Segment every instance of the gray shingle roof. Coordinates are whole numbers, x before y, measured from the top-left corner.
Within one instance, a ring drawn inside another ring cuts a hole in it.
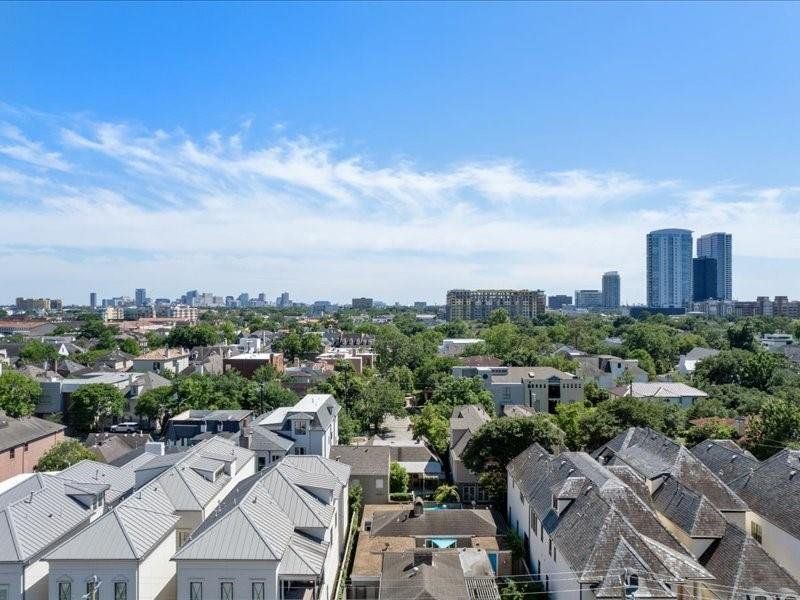
[[[606,465],[627,464],[643,477],[650,479],[670,475],[683,485],[698,494],[705,496],[719,511],[744,511],[747,507],[738,496],[689,450],[660,433],[648,428],[630,428],[594,452],[593,456]]]
[[[489,416],[481,406],[473,405],[454,406],[450,421],[451,450],[456,456],[460,457],[472,436],[486,423],[490,420]]]
[[[764,461],[754,470],[732,481],[730,486],[747,504],[750,508],[773,524],[796,537],[800,537],[800,503],[797,499],[800,495],[800,450],[790,450],[786,449]]]
[[[681,484],[672,477],[667,477],[655,492],[652,497],[653,504],[659,512],[676,524],[689,536],[695,538],[719,538],[724,535],[726,527],[726,521],[723,515],[709,502],[707,498],[696,493]]]
[[[41,438],[64,430],[66,426],[56,423],[35,417],[12,418],[7,416],[0,410],[0,452],[10,448],[14,448]]]
[[[580,582],[601,584],[600,590],[613,590],[621,582],[607,577],[621,567],[648,571],[669,578],[707,579],[711,576],[691,557],[663,526],[649,505],[630,487],[610,470],[595,462],[585,453],[567,452],[554,457],[535,443],[512,461],[507,468],[517,489],[527,498],[532,509],[564,557],[578,574]],[[574,490],[575,484],[569,486],[570,495],[577,496],[558,513],[552,509],[552,489],[559,489],[569,477],[583,479],[582,489]]]
[[[759,461],[751,454],[730,440],[705,440],[691,448],[691,452],[724,482],[729,485],[733,480],[749,473],[760,465]]]
[[[439,600],[470,599],[471,595],[468,589],[458,552],[439,551],[435,552],[419,550],[404,552],[390,552],[384,554],[379,596],[380,600]],[[488,598],[499,598],[499,594]]]
[[[330,458],[350,466],[351,468],[351,475],[355,477],[360,476],[380,475],[387,476],[389,472],[391,458],[389,449],[384,446],[332,446],[330,453]]]
[[[382,511],[374,515],[370,532],[370,536],[392,536],[443,535],[479,537],[490,537],[503,534],[501,527],[502,520],[495,517],[493,510],[481,509],[453,509],[434,511],[424,511],[422,515],[414,517],[411,511],[405,509],[396,511]]]
[[[797,597],[800,592],[800,584],[796,581],[767,554],[756,541],[732,524],[727,524],[723,538],[714,542],[698,560],[714,575],[717,580],[709,584],[715,594],[721,598],[744,600],[758,594],[757,590],[762,590],[765,596],[777,595]]]

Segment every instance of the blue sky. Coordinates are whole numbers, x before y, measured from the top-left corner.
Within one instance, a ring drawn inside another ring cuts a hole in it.
[[[0,255],[0,303],[19,295],[63,296],[67,301],[84,301],[90,289],[111,297],[146,285],[153,296],[172,296],[190,288],[228,293],[290,290],[295,298],[345,300],[360,294],[386,299],[441,301],[449,287],[533,287],[556,293],[598,286],[603,270],[621,270],[625,301],[644,300],[644,233],[667,226],[734,233],[734,292],[737,297],[782,294],[800,297],[800,172],[797,153],[800,146],[800,4],[474,4],[60,4],[1,4],[0,9]]]

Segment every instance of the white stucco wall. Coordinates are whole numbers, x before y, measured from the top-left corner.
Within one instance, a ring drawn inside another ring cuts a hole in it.
[[[252,595],[252,582],[257,581],[265,581],[265,598],[270,599],[278,598],[277,567],[277,561],[205,561],[177,560],[177,599],[188,600],[189,596],[190,582],[198,581],[203,583],[203,593],[202,600],[220,600],[220,584],[224,581],[232,581],[234,585],[234,598],[249,600]]]
[[[0,586],[8,586],[9,594],[9,598],[16,598],[22,596],[23,575],[23,569],[21,564],[0,563]]]
[[[176,551],[176,537],[173,531],[141,562],[139,569],[139,584],[140,594],[137,600],[172,600],[176,599],[175,582],[176,567],[175,562],[170,560]]]
[[[761,524],[762,532],[762,546],[767,553],[796,579],[800,579],[800,541],[787,532],[771,523],[756,513],[748,511],[746,518],[746,535],[751,535],[751,523]]]
[[[529,539],[528,548],[530,559],[529,564],[532,570],[540,569],[540,579],[543,586],[547,576],[552,573],[549,580],[548,587],[551,600],[586,600],[593,597],[589,590],[580,591],[581,587],[573,570],[560,553],[556,552],[556,561],[549,554],[549,538],[547,533],[541,534],[541,527],[539,523],[539,533],[535,536],[530,525],[530,506],[526,498],[520,498],[520,490],[511,477],[507,474],[507,507],[510,527],[517,532],[522,540],[527,533]]]
[[[106,561],[71,561],[59,560],[50,562],[49,589],[48,600],[58,600],[58,581],[71,581],[73,598],[78,599],[86,593],[86,583],[96,575],[100,584],[97,596],[97,600],[114,600],[114,583],[118,581],[127,582],[127,588],[128,598],[132,600],[142,598],[137,587],[138,562],[134,560]]]

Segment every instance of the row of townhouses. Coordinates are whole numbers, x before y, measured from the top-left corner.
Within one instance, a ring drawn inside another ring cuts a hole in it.
[[[508,521],[523,541],[526,562],[551,598],[566,599],[641,597],[671,599],[794,600],[800,592],[800,542],[797,470],[800,453],[787,449],[761,463],[732,442],[709,440],[689,449],[650,429],[630,428],[590,455],[579,451],[551,454],[535,443],[508,465]]]

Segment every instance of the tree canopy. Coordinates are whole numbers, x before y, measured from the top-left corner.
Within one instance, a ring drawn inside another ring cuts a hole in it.
[[[121,391],[111,384],[89,384],[79,388],[70,395],[70,405],[67,412],[70,425],[78,431],[99,431],[110,418],[122,416],[127,402]]]
[[[60,471],[83,460],[98,460],[98,456],[75,439],[65,439],[57,443],[41,457],[36,466],[36,470],[40,472],[55,471]]]
[[[41,387],[38,382],[22,373],[14,371],[4,371],[0,376],[0,409],[12,417],[30,416],[35,411],[37,402],[41,395]]]

